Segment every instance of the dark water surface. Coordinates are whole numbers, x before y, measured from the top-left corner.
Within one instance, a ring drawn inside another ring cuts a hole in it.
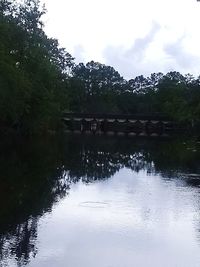
[[[0,267],[24,266],[33,267],[165,267],[200,267],[200,143],[194,140],[176,139],[144,139],[85,136],[68,136],[58,136],[26,140],[3,140],[0,145]]]

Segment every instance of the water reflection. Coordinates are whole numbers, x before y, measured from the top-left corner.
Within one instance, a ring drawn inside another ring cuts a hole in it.
[[[148,174],[160,174],[163,179],[186,184],[197,188],[200,184],[200,168],[199,161],[200,155],[199,144],[193,141],[173,140],[165,139],[161,140],[155,139],[129,139],[91,136],[75,136],[70,135],[66,136],[44,138],[29,140],[9,140],[1,145],[0,166],[0,260],[3,266],[12,266],[16,260],[18,266],[23,266],[29,263],[37,254],[37,243],[38,223],[43,215],[51,212],[53,206],[68,193],[72,185],[81,181],[86,184],[111,178],[123,168],[129,169],[137,173],[144,171]],[[101,201],[90,203],[84,200],[80,205],[86,208],[91,208],[95,204],[98,208],[107,209],[107,203]],[[150,216],[150,211],[144,210],[144,216]]]
[[[161,139],[147,140],[145,139],[101,138],[93,136],[85,136],[81,138],[79,135],[70,137],[72,138],[67,140],[67,144],[64,145],[65,150],[62,155],[65,155],[63,163],[64,169],[68,171],[69,177],[72,178],[73,182],[80,178],[87,182],[91,182],[100,179],[107,179],[124,167],[137,172],[145,170],[149,173],[161,173],[163,177],[169,178],[178,176],[188,178],[188,174],[195,173],[200,174],[199,156],[200,154],[200,144],[190,140],[186,142],[182,140],[172,139]],[[199,175],[197,175],[194,180],[194,186],[198,180]],[[193,184],[192,180],[192,176],[190,176],[189,183]]]
[[[50,212],[53,204],[65,195],[67,188],[67,183],[65,182],[64,171],[60,159],[60,155],[59,146],[50,140],[33,140],[25,142],[19,139],[7,144],[3,144],[1,148],[0,165],[0,172],[1,174],[0,181],[0,256],[2,262],[10,258],[16,258],[20,267],[29,261],[30,257],[34,257],[37,252],[36,244],[37,234],[37,223],[39,218],[46,212]]]

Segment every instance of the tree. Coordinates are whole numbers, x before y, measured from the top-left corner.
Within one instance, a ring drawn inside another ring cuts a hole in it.
[[[73,77],[75,80],[79,80],[82,85],[82,88],[85,92],[85,97],[86,101],[85,102],[86,106],[82,109],[91,112],[114,112],[117,110],[116,101],[116,95],[120,93],[122,88],[125,83],[125,81],[115,69],[111,67],[97,62],[92,61],[85,64],[81,63],[74,67],[73,72]],[[77,95],[78,99],[80,97]],[[75,93],[74,96],[76,98]]]
[[[20,131],[29,133],[34,132],[40,132],[49,128],[55,127],[59,123],[62,111],[67,108],[68,104],[68,92],[67,92],[69,76],[73,65],[73,58],[64,48],[60,48],[57,40],[47,37],[43,29],[42,16],[46,12],[45,8],[40,6],[40,0],[25,0],[20,4],[14,3],[6,0],[2,0],[0,7],[0,78],[0,106],[1,124],[7,127],[16,128]]]

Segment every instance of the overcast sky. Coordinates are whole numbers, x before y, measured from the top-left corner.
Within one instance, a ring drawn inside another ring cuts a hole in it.
[[[112,66],[117,70],[126,78],[132,78],[140,74],[147,75],[153,72],[165,72],[175,70],[179,71],[184,74],[189,72],[196,75],[200,75],[200,3],[195,0],[42,0],[46,5],[48,12],[44,19],[46,33],[51,37],[57,38],[62,46],[76,58],[76,62],[87,62],[93,60]]]

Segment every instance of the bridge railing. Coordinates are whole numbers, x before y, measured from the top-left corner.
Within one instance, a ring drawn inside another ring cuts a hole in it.
[[[121,134],[141,135],[143,136],[147,134],[149,135],[155,134],[159,135],[163,135],[167,131],[171,131],[174,125],[172,121],[170,121],[168,117],[162,114],[105,114],[83,113],[64,113],[62,119],[65,125],[67,130],[74,132],[81,132],[86,133],[88,132],[96,134],[100,133]]]
[[[168,116],[164,114],[160,113],[156,113],[142,114],[143,113],[137,114],[117,114],[93,113],[76,113],[64,112],[63,114],[63,118],[72,118],[70,119],[76,118],[85,119],[83,118],[104,119],[125,119],[146,120],[151,120],[168,121],[172,121],[172,119]]]

